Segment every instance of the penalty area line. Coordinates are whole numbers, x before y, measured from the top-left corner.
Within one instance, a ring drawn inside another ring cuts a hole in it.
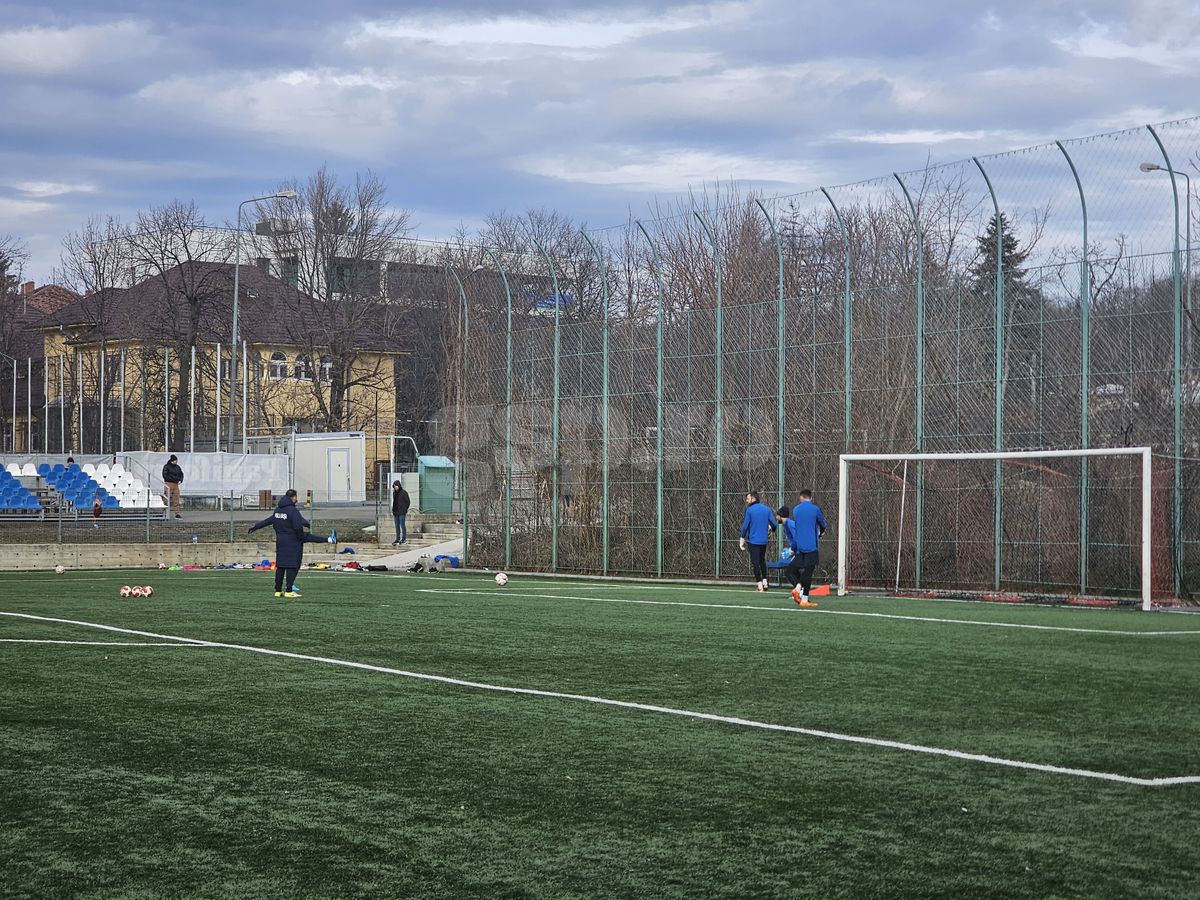
[[[767,722],[684,709],[573,693],[491,684],[358,662],[251,646],[161,634],[89,622],[0,611],[0,616],[75,625],[137,636],[324,664],[495,693],[571,701],[719,723],[751,729],[802,735],[826,740],[941,757],[1056,775],[1070,776],[1145,787],[1158,787],[1200,783],[1200,775],[1147,778],[1010,759],[904,742]]]
[[[1056,626],[906,615],[845,610],[740,604],[727,604],[603,597],[516,592],[505,589],[496,590],[440,589],[416,589],[415,593],[458,595],[514,596],[534,599],[577,600],[601,603],[612,603],[779,612],[813,615],[835,615],[921,622],[1058,632],[1124,636],[1200,635],[1200,630],[1141,631],[1063,626]]]

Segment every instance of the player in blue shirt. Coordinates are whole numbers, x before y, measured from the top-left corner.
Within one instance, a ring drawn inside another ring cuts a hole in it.
[[[793,555],[785,569],[785,574],[792,587],[792,596],[798,605],[804,607],[813,607],[817,605],[808,599],[807,590],[802,593],[800,588],[801,578],[807,568],[807,578],[811,581],[812,568],[807,567],[807,555],[799,549],[801,541],[796,521],[792,517],[792,511],[786,506],[781,506],[775,515]]]
[[[740,548],[749,552],[752,571],[756,581],[756,590],[760,592],[765,591],[768,586],[766,560],[766,551],[770,536],[776,527],[775,516],[769,507],[760,501],[759,496],[755,491],[746,494],[746,508],[740,533]]]
[[[792,596],[799,606],[815,606],[809,599],[813,573],[819,561],[819,540],[827,528],[821,509],[813,502],[811,490],[805,489],[800,492],[800,501],[791,512],[792,528],[788,537],[794,536],[794,554],[786,573],[793,585]]]

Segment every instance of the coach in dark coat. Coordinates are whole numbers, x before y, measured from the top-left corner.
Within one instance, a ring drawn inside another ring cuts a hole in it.
[[[312,524],[303,517],[295,503],[297,492],[290,488],[280,500],[276,509],[271,515],[250,527],[250,532],[269,526],[273,526],[276,537],[275,584],[275,596],[300,597],[293,584],[302,562],[303,546],[306,542],[322,543],[328,541],[327,537],[305,533],[305,529],[310,528]],[[286,580],[286,594],[283,592]]]

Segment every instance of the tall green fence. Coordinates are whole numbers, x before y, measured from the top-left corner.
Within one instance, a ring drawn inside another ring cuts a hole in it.
[[[1150,445],[1155,449],[1155,590],[1162,596],[1191,597],[1200,522],[1193,499],[1200,454],[1200,401],[1189,226],[1200,212],[1190,193],[1200,155],[1200,119],[1021,149],[771,200],[731,194],[654,219],[589,233],[579,252],[488,250],[486,265],[462,283],[469,329],[461,373],[461,446],[475,565],[572,572],[700,577],[744,575],[747,561],[736,549],[744,494],[755,489],[770,503],[794,503],[801,488],[812,488],[830,523],[836,521],[837,456],[844,452],[980,451]],[[858,581],[904,585],[1080,593],[1136,591],[1135,476],[1118,465],[1066,463],[1039,471],[991,462],[864,474],[856,501]],[[829,533],[822,559],[831,565],[840,535]]]

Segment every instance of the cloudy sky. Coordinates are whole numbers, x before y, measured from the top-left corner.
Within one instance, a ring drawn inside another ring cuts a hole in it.
[[[916,3],[731,0],[674,5],[603,0],[442,0],[438,3],[281,0],[56,0],[0,4],[0,233],[21,237],[32,252],[28,274],[42,283],[57,263],[61,237],[95,213],[128,217],[138,209],[179,198],[192,199],[216,222],[232,220],[238,202],[326,163],[341,175],[371,168],[386,178],[395,204],[410,209],[421,237],[443,238],[460,222],[475,228],[489,211],[554,207],[595,228],[644,214],[653,201],[708,184],[735,181],[774,194],[848,182],[967,156],[1193,115],[1200,110],[1200,3],[1187,0],[1008,0],[994,6],[943,0]]]

